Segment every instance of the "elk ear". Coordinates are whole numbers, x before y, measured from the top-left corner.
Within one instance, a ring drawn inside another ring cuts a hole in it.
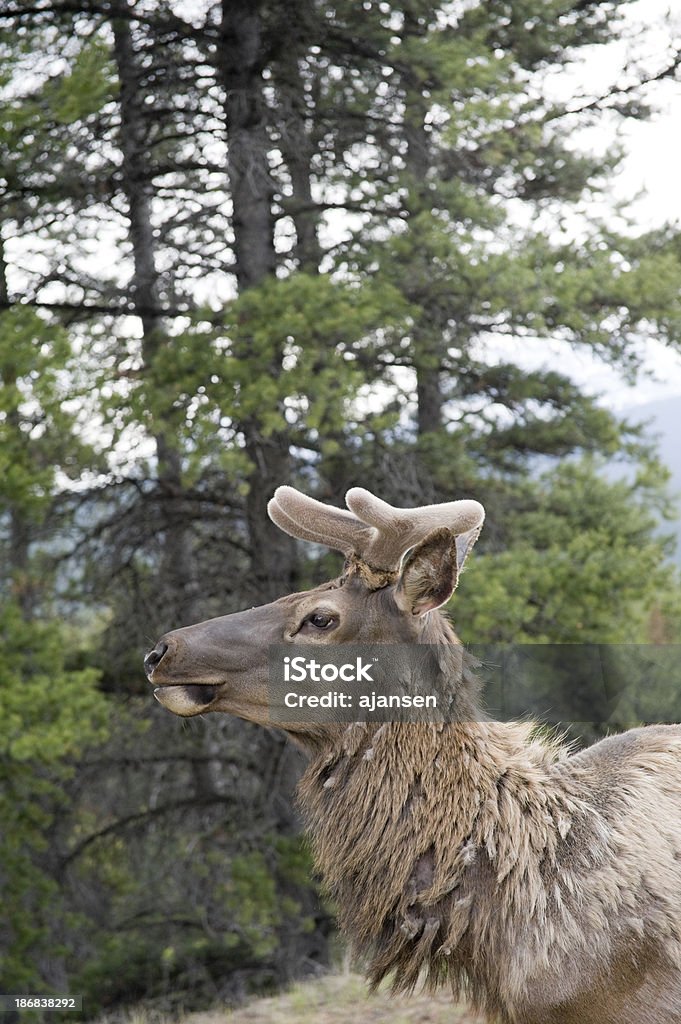
[[[445,528],[439,528],[432,532],[410,552],[405,561],[395,591],[395,599],[401,610],[410,614],[419,616],[444,604],[452,594],[457,584],[459,569],[457,558],[457,546],[455,534]]]

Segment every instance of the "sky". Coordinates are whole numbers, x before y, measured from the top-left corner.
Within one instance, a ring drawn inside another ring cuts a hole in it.
[[[621,200],[642,193],[628,208],[641,231],[671,222],[681,225],[681,193],[679,167],[681,163],[681,83],[666,83],[650,91],[660,105],[659,113],[647,122],[628,120],[625,126],[628,153],[620,173],[613,184],[616,197]],[[617,409],[678,395],[681,403],[681,354],[673,352],[660,343],[650,345],[646,367],[649,378],[643,379],[633,388],[622,386],[613,373],[608,389],[607,402]],[[655,0],[646,0],[652,5],[663,6]]]
[[[681,226],[681,82],[666,79],[648,86],[645,96],[657,110],[649,120],[613,121],[608,131],[601,123],[597,129],[578,133],[574,143],[579,147],[604,151],[617,140],[626,146],[627,155],[613,183],[612,198],[627,202],[626,211],[640,232],[671,222]],[[619,72],[620,80],[626,83],[628,61],[658,70],[665,66],[674,47],[681,47],[681,0],[637,0],[628,5],[626,20],[626,40],[610,46],[605,56],[602,47],[553,86],[559,96],[604,92],[614,71]],[[627,386],[615,373],[592,361],[584,354],[575,354],[571,375],[591,389],[602,394],[604,403],[617,411],[662,398],[679,397],[681,414],[681,356],[658,342],[648,345],[644,374],[634,387]],[[594,214],[600,215],[605,211],[594,204]]]

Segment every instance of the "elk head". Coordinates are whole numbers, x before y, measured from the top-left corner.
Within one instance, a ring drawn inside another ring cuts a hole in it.
[[[222,711],[265,725],[272,724],[268,680],[268,652],[272,645],[306,645],[432,642],[428,613],[446,602],[456,586],[461,567],[482,526],[485,511],[477,501],[463,500],[411,509],[396,509],[360,487],[351,489],[346,496],[348,511],[322,504],[290,487],[279,487],[267,508],[272,521],[288,534],[342,551],[347,560],[341,577],[309,591],[286,596],[266,605],[168,632],[145,658],[145,670],[159,703],[181,717],[212,711]],[[292,733],[315,730],[283,725]]]

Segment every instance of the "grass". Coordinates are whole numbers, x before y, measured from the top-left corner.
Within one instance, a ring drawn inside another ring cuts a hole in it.
[[[411,997],[393,997],[385,990],[371,995],[363,978],[353,973],[328,974],[318,979],[296,985],[287,992],[272,997],[256,999],[234,1010],[219,1009],[188,1014],[181,1024],[484,1024],[483,1018],[460,1006],[455,1006],[446,991],[434,996],[417,994]]]

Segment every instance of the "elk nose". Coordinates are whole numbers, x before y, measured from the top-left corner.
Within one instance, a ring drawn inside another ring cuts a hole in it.
[[[150,678],[154,670],[164,656],[168,649],[168,645],[165,641],[160,641],[153,650],[148,653],[144,660],[144,667],[147,677]]]

